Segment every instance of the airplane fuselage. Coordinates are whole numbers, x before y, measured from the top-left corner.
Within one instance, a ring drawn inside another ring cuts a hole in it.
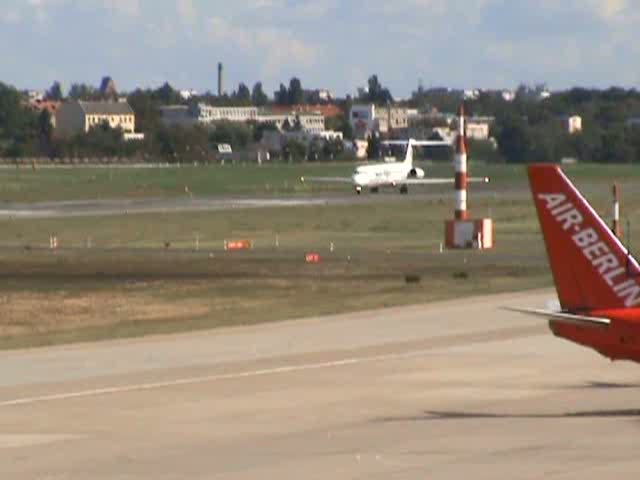
[[[586,312],[587,316],[611,319],[609,327],[597,328],[592,327],[588,328],[555,320],[549,320],[549,326],[554,335],[586,347],[591,348],[613,361],[618,360],[628,360],[640,363],[640,308],[627,309],[597,310]]]
[[[415,167],[410,164],[397,162],[398,163],[378,164],[357,167],[352,176],[353,185],[358,192],[366,188],[376,188],[389,186],[393,187],[407,179],[412,178],[420,179],[425,177],[425,173],[422,169]]]

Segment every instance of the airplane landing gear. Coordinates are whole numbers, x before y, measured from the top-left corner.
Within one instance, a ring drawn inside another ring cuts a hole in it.
[[[362,193],[362,187],[358,186],[356,186],[355,189],[356,194],[359,195]]]
[[[406,185],[402,185],[400,188],[400,194],[406,195],[407,193],[408,195],[408,186]]]

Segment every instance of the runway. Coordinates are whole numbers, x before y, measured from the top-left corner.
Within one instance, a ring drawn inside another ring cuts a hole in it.
[[[312,206],[349,203],[349,199],[344,197],[299,198],[295,197],[285,198],[245,198],[223,197],[197,198],[177,197],[175,198],[115,199],[80,200],[74,201],[40,202],[30,204],[24,203],[8,203],[0,204],[0,217],[25,218],[60,218],[84,216],[108,216],[128,214],[169,213],[192,211],[214,211],[257,208],[274,208],[304,206]]]
[[[431,201],[445,199],[454,194],[448,190],[444,190],[427,192],[413,192],[408,196],[389,191],[378,195],[366,194],[359,196],[352,193],[325,194],[272,197],[236,197],[232,196],[156,198],[130,199],[123,198],[25,203],[5,202],[0,203],[0,218],[64,218],[84,216],[109,216],[129,214],[170,213],[183,212],[218,211],[263,208],[277,208],[310,206],[363,205],[385,202],[400,202],[411,200]],[[475,194],[475,198],[494,198],[496,194],[490,191],[480,191]]]
[[[15,479],[205,479],[304,478],[421,479],[430,478],[519,479],[628,478],[640,468],[635,446],[640,427],[638,365],[612,364],[596,354],[553,337],[541,321],[499,310],[499,306],[539,307],[554,296],[552,291],[538,291],[293,321],[276,324],[152,338],[3,353],[0,365],[0,477]]]

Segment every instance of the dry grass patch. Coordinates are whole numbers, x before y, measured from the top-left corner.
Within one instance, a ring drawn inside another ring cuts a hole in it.
[[[11,292],[0,295],[0,306],[3,312],[0,321],[0,336],[16,336],[28,334],[40,334],[57,331],[112,325],[124,322],[160,322],[204,316],[209,313],[209,307],[194,299],[164,301],[156,297],[151,293],[137,291],[97,292],[76,292],[58,291],[45,293],[31,292]]]

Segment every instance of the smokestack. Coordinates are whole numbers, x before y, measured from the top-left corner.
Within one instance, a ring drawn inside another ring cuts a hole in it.
[[[222,96],[224,92],[224,85],[223,81],[224,81],[223,75],[224,73],[223,69],[223,65],[220,61],[220,63],[218,63],[218,96]]]
[[[456,151],[454,160],[455,166],[455,219],[463,221],[468,219],[467,206],[467,151],[465,137],[465,121],[464,104],[461,104],[458,111],[458,134],[456,140]]]

